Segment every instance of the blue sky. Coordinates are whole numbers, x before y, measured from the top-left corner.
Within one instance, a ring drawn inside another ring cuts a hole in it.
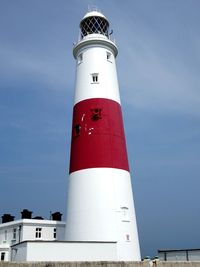
[[[199,0],[150,0],[113,0],[109,1],[105,0],[58,0],[0,0],[0,180],[0,214],[10,213],[19,218],[20,211],[24,208],[32,210],[35,216],[40,215],[48,218],[51,211],[61,211],[65,217],[68,164],[70,144],[71,118],[75,77],[75,62],[72,55],[73,43],[77,41],[79,22],[86,12],[89,6],[96,5],[109,19],[119,50],[117,62],[122,105],[132,178],[139,233],[142,255],[157,255],[157,249],[168,248],[199,248],[200,200],[200,82],[199,74],[200,64],[200,19],[199,15],[200,5]]]

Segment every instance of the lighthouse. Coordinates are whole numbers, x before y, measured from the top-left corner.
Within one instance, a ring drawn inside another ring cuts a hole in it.
[[[78,42],[74,45],[73,54],[76,61],[76,77],[72,125],[71,148],[70,160],[68,194],[66,221],[66,241],[83,242],[111,242],[113,241],[117,243],[117,260],[122,261],[135,261],[140,260],[140,252],[130,173],[127,154],[118,82],[116,67],[116,58],[118,53],[118,49],[114,41],[111,40],[111,33],[109,30],[109,21],[101,12],[94,10],[87,13],[80,22],[80,34]]]

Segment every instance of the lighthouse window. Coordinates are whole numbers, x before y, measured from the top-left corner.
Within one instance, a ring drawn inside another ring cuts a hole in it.
[[[130,241],[130,235],[128,234],[126,234],[126,241]]]
[[[98,83],[98,75],[99,74],[96,73],[92,74],[92,83]]]
[[[111,53],[109,52],[107,52],[107,60],[111,60]]]
[[[80,124],[76,124],[74,127],[75,131],[75,136],[79,136],[80,134],[81,128]]]
[[[121,207],[121,213],[122,221],[125,222],[129,222],[130,220],[129,215],[129,211],[128,207]]]

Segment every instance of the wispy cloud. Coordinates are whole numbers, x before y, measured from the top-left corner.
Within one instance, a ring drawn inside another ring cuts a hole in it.
[[[127,54],[127,64],[130,66],[126,72],[121,75],[123,79],[122,83],[127,90],[124,92],[127,103],[132,104],[136,107],[145,109],[174,111],[200,115],[200,84],[199,77],[188,68],[179,62],[175,60],[172,54],[160,55],[148,48],[139,54],[131,53],[132,47],[129,47],[125,50],[131,52]]]
[[[197,71],[200,67],[200,56],[198,26],[192,19],[193,13],[186,7],[182,6],[182,10],[173,10],[171,5],[157,4],[158,12],[154,14],[154,20],[150,15],[152,10],[144,9],[137,14],[134,9],[128,10],[125,5],[120,11],[113,5],[116,15],[118,11],[119,18],[123,17],[122,12],[126,13],[126,20],[120,19],[116,22],[118,26],[116,30],[117,34],[117,43],[119,44],[120,52],[118,59],[118,66],[121,88],[122,97],[128,104],[133,105],[137,108],[159,112],[163,111],[168,112],[176,112],[200,116],[200,87],[199,72]],[[187,16],[187,24],[184,22]],[[160,13],[159,9],[163,8]]]
[[[16,83],[21,81],[25,81],[29,78],[29,84],[31,81],[40,82],[47,85],[47,88],[59,90],[63,89],[65,90],[69,89],[67,88],[68,81],[66,73],[67,65],[64,60],[60,60],[61,51],[58,52],[57,57],[52,55],[48,57],[48,52],[41,55],[41,52],[37,53],[37,50],[34,51],[34,49],[30,52],[21,50],[16,47],[9,44],[0,44],[0,56],[1,60],[0,67],[2,75],[2,80],[6,81],[6,84],[12,84],[12,81]]]

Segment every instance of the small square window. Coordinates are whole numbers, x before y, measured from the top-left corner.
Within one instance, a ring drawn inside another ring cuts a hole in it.
[[[130,235],[128,234],[126,234],[126,241],[130,241]]]
[[[98,82],[98,76],[93,76],[93,82]]]
[[[111,60],[111,53],[109,52],[107,52],[107,60]]]
[[[98,77],[98,73],[93,73],[92,76],[92,83],[98,83],[98,79],[99,81]]]

